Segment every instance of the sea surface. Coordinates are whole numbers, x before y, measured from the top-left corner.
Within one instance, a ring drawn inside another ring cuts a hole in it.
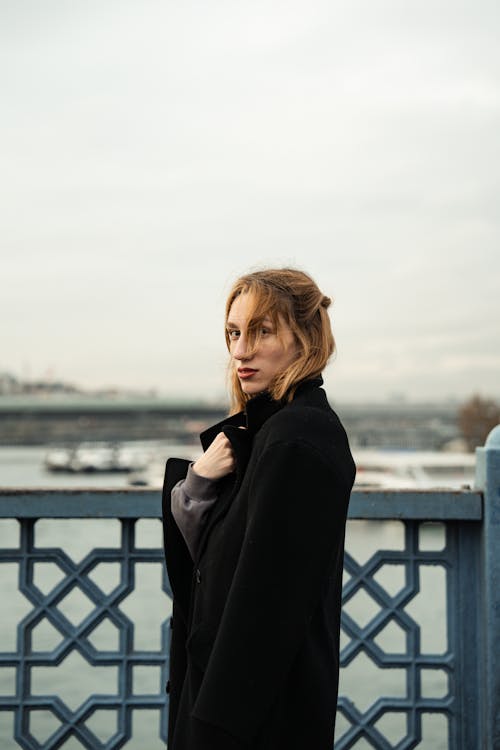
[[[57,666],[42,666],[31,669],[32,693],[45,695],[58,694],[70,709],[76,709],[92,693],[116,695],[117,679],[115,667],[92,667],[74,650]],[[120,474],[80,476],[48,473],[44,467],[45,447],[0,447],[0,487],[127,487],[127,475]],[[170,615],[170,600],[161,591],[162,565],[155,563],[137,564],[134,590],[119,607],[134,623],[134,648],[161,653],[160,625]],[[93,547],[119,546],[120,522],[115,519],[93,520],[40,520],[35,525],[36,547],[61,547],[75,561],[81,560]],[[422,652],[441,654],[447,649],[447,628],[445,606],[445,568],[427,565],[420,567],[420,592],[405,609],[420,624]],[[341,673],[340,694],[348,695],[358,710],[364,711],[381,695],[400,697],[406,696],[406,671],[402,668],[380,669],[362,652]],[[18,563],[2,563],[0,567],[0,652],[11,652],[17,649],[17,623],[30,612],[32,604],[18,589]],[[404,527],[401,522],[349,521],[345,548],[361,564],[379,549],[397,550],[404,548]],[[165,750],[158,737],[159,712],[138,711],[133,713],[133,739],[124,746],[128,750]],[[446,750],[448,744],[446,719],[440,714],[425,714],[423,721],[423,737],[418,747],[427,750]],[[173,445],[167,441],[132,445],[136,450],[150,450],[158,475],[169,455],[197,456],[198,446]],[[379,610],[378,604],[366,592],[361,592],[346,605],[346,612],[360,624],[366,625]],[[135,668],[133,679],[134,694],[150,694],[162,689],[158,667]],[[93,607],[89,599],[76,590],[58,605],[71,622],[79,623]],[[392,622],[376,637],[376,642],[387,654],[401,653],[405,647],[405,635],[396,623]],[[406,733],[405,714],[385,713],[376,726],[394,746]],[[441,669],[422,672],[422,691],[425,696],[443,697],[448,691],[448,677]],[[137,523],[137,544],[142,547],[161,547],[161,523],[153,519],[143,519]],[[61,641],[57,632],[44,618],[33,632],[33,651],[49,652]],[[30,724],[31,733],[42,744],[57,727],[59,723],[49,711],[34,712]],[[376,581],[393,596],[404,584],[404,567],[386,564],[377,575]],[[88,725],[105,742],[116,730],[116,715],[108,710],[95,713]],[[37,563],[33,581],[46,594],[60,580],[60,571],[51,563]],[[444,544],[444,530],[441,524],[426,524],[421,528],[420,545],[426,549],[440,549]],[[17,547],[19,543],[19,526],[16,520],[0,518],[0,549]],[[21,747],[13,739],[13,712],[0,710],[0,750]],[[93,643],[97,649],[114,650],[117,646],[117,630],[105,623],[95,631]],[[104,591],[112,590],[118,581],[116,565],[102,565],[94,581]],[[15,669],[0,666],[0,697],[15,693]],[[74,737],[61,746],[67,750],[80,750],[83,746]],[[337,737],[350,727],[340,713],[337,719]],[[363,739],[354,746],[358,750],[368,750],[371,746]],[[343,636],[342,645],[348,644],[347,636]]]
[[[49,446],[0,446],[0,487],[46,488],[111,487],[125,488],[130,486],[130,477],[137,472],[125,473],[91,473],[77,474],[47,471],[45,460],[54,449]],[[147,458],[152,469],[157,472],[155,476],[156,486],[161,479],[166,458],[170,456],[183,456],[195,458],[202,452],[199,445],[178,444],[167,441],[136,441],[120,443],[134,455]]]

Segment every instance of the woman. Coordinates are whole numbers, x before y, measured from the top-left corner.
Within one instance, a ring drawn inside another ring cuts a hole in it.
[[[290,268],[253,272],[236,280],[226,305],[226,339],[229,352],[233,406],[230,416],[200,435],[204,453],[193,465],[182,459],[168,459],[163,494],[165,556],[174,599],[170,654],[168,750],[332,750],[337,696],[341,588],[345,521],[355,470],[345,431],[323,392],[321,373],[335,347],[327,309],[330,303],[307,274]]]

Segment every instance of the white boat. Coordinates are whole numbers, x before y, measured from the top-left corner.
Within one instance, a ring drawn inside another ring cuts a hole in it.
[[[45,469],[51,472],[80,473],[110,473],[139,471],[147,466],[151,457],[148,452],[141,452],[122,445],[118,443],[81,443],[77,446],[53,449],[46,454],[44,461]]]

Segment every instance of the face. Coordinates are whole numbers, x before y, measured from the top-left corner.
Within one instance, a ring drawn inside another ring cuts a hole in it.
[[[233,365],[237,371],[242,390],[247,394],[252,396],[266,390],[274,377],[285,370],[297,357],[298,351],[293,334],[284,324],[279,328],[280,339],[271,319],[264,319],[261,326],[261,335],[253,351],[247,337],[247,330],[252,310],[251,297],[250,293],[242,293],[234,301],[229,312],[227,326],[230,342],[230,352]]]

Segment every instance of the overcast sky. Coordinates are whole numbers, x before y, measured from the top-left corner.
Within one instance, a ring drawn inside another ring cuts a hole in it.
[[[254,267],[294,265],[310,272],[334,302],[331,314],[339,351],[326,376],[331,400],[384,399],[400,392],[412,399],[463,398],[476,391],[500,398],[500,57],[498,0],[344,0],[340,1],[140,0],[2,0],[0,7],[0,191],[1,293],[0,370],[31,378],[50,376],[86,386],[152,387],[169,396],[217,397],[224,393],[223,306],[229,286],[238,275]]]

